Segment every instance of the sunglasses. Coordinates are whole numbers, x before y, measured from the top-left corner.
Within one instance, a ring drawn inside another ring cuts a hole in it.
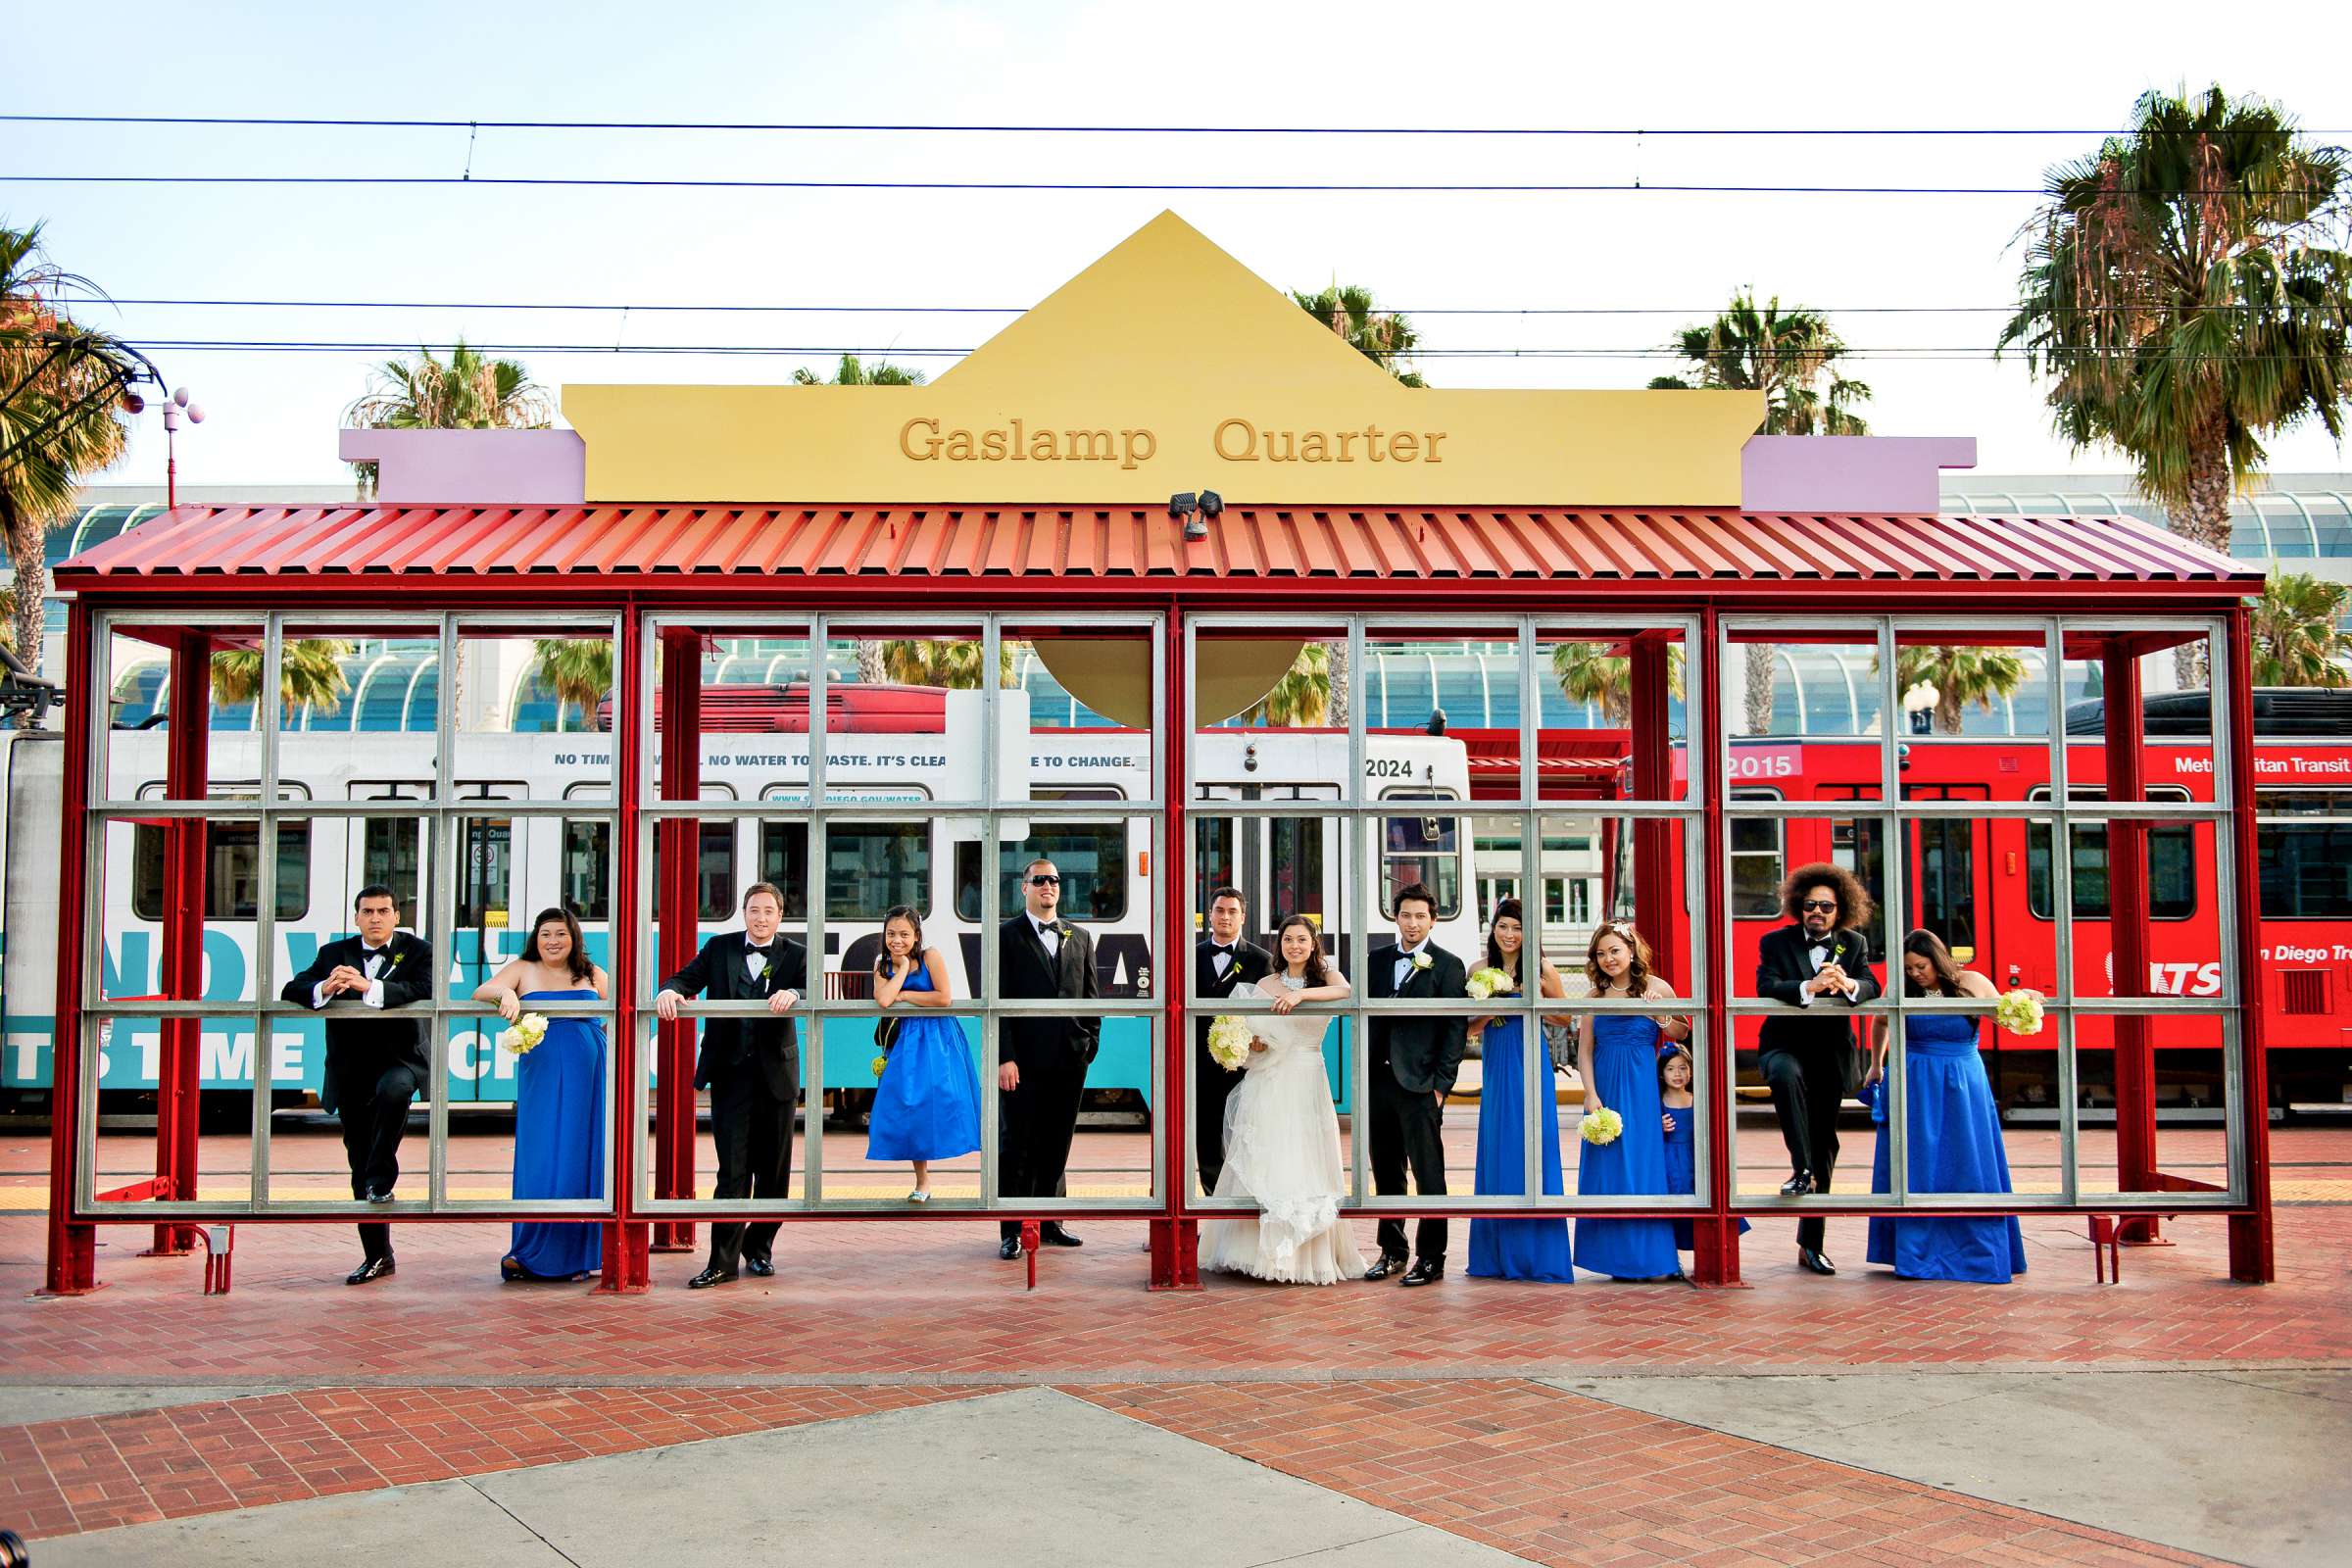
[[[1802,902],[1800,907],[1806,911],[1834,912],[1839,907],[1836,900],[1808,900]]]
[[[1051,886],[1058,886],[1062,879],[1057,875],[1033,875],[1028,878],[1029,885],[1038,887]]]

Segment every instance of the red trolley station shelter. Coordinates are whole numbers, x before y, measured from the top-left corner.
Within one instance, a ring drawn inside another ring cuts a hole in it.
[[[693,842],[704,715],[699,651],[711,626],[842,616],[918,636],[926,619],[1118,624],[1154,671],[1158,841],[1173,855],[1192,842],[1186,762],[1210,643],[1252,624],[1499,626],[1588,625],[1624,660],[1633,722],[1617,737],[1471,736],[1471,796],[1520,795],[1530,817],[1565,799],[1671,799],[1682,746],[1662,721],[1674,695],[1686,706],[1693,786],[1684,815],[1629,815],[1637,922],[1670,940],[1659,964],[1702,1020],[1707,1148],[1731,1150],[1740,989],[1728,940],[1727,833],[1740,812],[1713,752],[1737,704],[1717,656],[1741,636],[1903,645],[1957,629],[2100,665],[2114,996],[2099,1001],[2115,1050],[2117,1190],[1975,1200],[1955,1211],[2074,1212],[2145,1236],[2172,1213],[2226,1218],[2234,1279],[2269,1280],[2272,1250],[2256,909],[2248,612],[2260,577],[2135,519],[1945,516],[1872,500],[1935,493],[1935,444],[1748,440],[1758,413],[1743,394],[1441,393],[1399,388],[1171,216],[1160,219],[928,389],[569,388],[570,432],[435,432],[381,445],[383,501],[342,508],[179,508],[58,568],[57,588],[72,597],[48,1289],[91,1290],[98,1224],[153,1224],[162,1248],[206,1223],[350,1222],[361,1204],[203,1201],[195,1184],[198,1014],[247,1007],[266,1031],[268,1001],[202,1004],[207,817],[206,801],[217,736],[200,718],[215,652],[258,647],[270,672],[301,626],[377,614],[495,631],[553,614],[613,627],[614,843],[666,845],[659,888],[640,854],[613,859],[612,1176],[602,1207],[606,1290],[644,1289],[650,1250],[683,1245],[696,1221],[692,1095],[639,1096],[642,1083],[692,1080],[693,1024],[650,1027],[652,988],[696,943]],[[2147,655],[2206,638],[2214,676],[2214,838],[2225,860],[2226,1020],[2236,1109],[2227,1187],[2168,1178],[2157,1158],[2152,1042],[2169,999],[2148,995],[2148,802],[2139,688]],[[1154,1285],[1189,1286],[1201,1202],[1188,1178],[1192,1025],[1202,1009],[1165,981],[1138,1007],[1159,1019],[1156,1171],[1150,1207],[1070,1200],[902,1212],[934,1222],[1078,1217],[1150,1218]],[[161,1018],[155,1178],[128,1203],[91,1192],[93,1027],[100,1015]],[[105,912],[95,866],[104,823],[130,817],[165,832],[161,1002],[104,1000],[91,973]],[[174,702],[162,805],[107,804],[107,639],[127,636],[167,648]],[[1652,1209],[1694,1219],[1700,1283],[1738,1283],[1740,1215],[1799,1211],[1742,1198],[1720,1152],[1691,1205]],[[402,1204],[393,1222],[586,1218],[575,1206]],[[1189,876],[1156,879],[1158,940],[1172,951],[1196,929]],[[1123,326],[1144,299],[1184,318],[1149,326],[1175,361],[1143,365]],[[1266,461],[1293,434],[1348,441],[1351,462]],[[1841,1190],[1802,1213],[1905,1212],[1890,1195]],[[1575,1198],[1510,1207],[1430,1203],[1415,1212],[1578,1213]],[[1161,499],[1210,482],[1232,499],[1208,516]],[[771,1217],[872,1219],[872,1209],[813,1202]],[[668,743],[650,796],[641,778],[657,716]],[[990,460],[998,448],[1051,438],[1056,456]],[[625,911],[652,908],[656,937],[624,940]],[[1678,856],[1698,868],[1676,899]]]

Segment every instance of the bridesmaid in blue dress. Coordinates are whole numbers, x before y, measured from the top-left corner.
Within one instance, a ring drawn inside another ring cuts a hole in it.
[[[1996,1105],[1980,1051],[1982,1016],[1925,1011],[1907,1015],[1904,1024],[1908,1190],[1913,1193],[2010,1193],[2011,1185]],[[1900,1277],[1982,1283],[2008,1283],[2027,1268],[2019,1220],[2014,1216],[1871,1218],[1868,1228],[1868,1262],[1891,1264]],[[1998,993],[1985,976],[1960,968],[1939,937],[1917,929],[1903,943],[1904,995],[1997,1000]],[[1890,1193],[1890,1135],[1881,1130],[1874,1158],[1873,1192]],[[1886,1023],[1880,1022],[1866,1086],[1881,1084],[1887,1045]]]
[[[916,1184],[906,1200],[916,1206],[930,1201],[929,1162],[976,1152],[980,1148],[979,1082],[961,1024],[954,1018],[893,1010],[945,1008],[954,999],[942,955],[923,946],[918,913],[903,905],[886,913],[883,932],[884,952],[874,970],[874,998],[888,1027],[895,1022],[869,1123],[868,1160],[911,1160]]]
[[[1524,1178],[1524,1118],[1529,1095],[1540,1098],[1542,1194],[1558,1197],[1563,1191],[1558,1122],[1548,1052],[1526,1050],[1524,1015],[1514,1013],[1473,1022],[1471,1033],[1481,1041],[1480,1105],[1474,1192],[1483,1195],[1527,1196],[1531,1190]],[[1570,1283],[1573,1277],[1566,1218],[1473,1218],[1469,1224],[1469,1276]],[[1485,964],[1519,979],[1525,947],[1521,903],[1515,898],[1499,901],[1491,919]],[[1549,960],[1541,960],[1541,995],[1565,1000],[1565,985]]]
[[[1658,1064],[1669,1192],[1676,1195],[1695,1195],[1693,1062],[1689,1048],[1677,1042],[1661,1046]],[[1672,1221],[1678,1251],[1690,1251],[1694,1250],[1693,1223],[1688,1219]],[[1744,1234],[1752,1228],[1744,1217],[1738,1221],[1739,1232]]]
[[[1619,1137],[1604,1145],[1580,1142],[1579,1195],[1666,1195],[1669,1191],[1657,1064],[1660,1043],[1688,1037],[1689,1021],[1676,1015],[1588,1014],[1578,1050],[1587,1115],[1604,1108],[1616,1111],[1623,1122]],[[1579,1217],[1575,1225],[1574,1263],[1578,1267],[1623,1279],[1663,1280],[1681,1277],[1672,1220],[1660,1218]],[[1595,999],[1673,999],[1672,989],[1650,971],[1651,949],[1630,922],[1618,921],[1597,928],[1589,947],[1587,972]]]
[[[550,1016],[541,1044],[516,1058],[516,1104],[512,1190],[514,1200],[603,1198],[607,1038],[603,1022],[590,1016]],[[609,977],[589,960],[579,923],[567,909],[557,907],[540,912],[525,951],[474,993],[474,1000],[494,1004],[510,1024],[536,1004],[609,1001]],[[505,1282],[584,1280],[601,1268],[601,1226],[595,1221],[515,1223],[500,1270]]]

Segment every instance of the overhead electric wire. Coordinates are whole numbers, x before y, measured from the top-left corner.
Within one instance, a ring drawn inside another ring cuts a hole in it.
[[[1901,126],[1838,127],[1308,125],[1152,125],[1149,124],[917,122],[754,122],[478,120],[397,117],[305,117],[0,113],[0,122],[299,128],[643,131],[661,132],[1268,136],[1386,136],[1569,138],[2034,137],[2137,135],[2136,127]],[[2302,129],[2302,134],[2343,134],[2333,129]]]
[[[102,185],[214,186],[474,186],[568,188],[768,190],[876,190],[1064,193],[1259,194],[1652,194],[1956,196],[2043,196],[2044,187],[1652,183],[1641,181],[1543,183],[1437,181],[1412,182],[1057,181],[979,180],[858,180],[580,176],[204,174],[0,174],[0,183]]]

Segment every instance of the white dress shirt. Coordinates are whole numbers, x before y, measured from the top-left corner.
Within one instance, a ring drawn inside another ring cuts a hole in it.
[[[383,967],[389,960],[389,943],[380,948],[368,949],[363,944],[363,959],[362,968],[369,983],[360,999],[366,1006],[380,1008],[385,1006],[383,985],[380,975]],[[312,1005],[316,1008],[325,1006],[324,981],[314,986]]]
[[[1834,942],[1812,944],[1809,951],[1810,960],[1816,973],[1829,961],[1834,949]],[[1800,987],[1798,1004],[1802,1006],[1811,1006],[1819,994],[1806,987]],[[1849,977],[1842,988],[1842,993],[1850,1002],[1858,995],[1858,982]]]
[[[752,942],[747,936],[745,944],[746,965],[747,974],[755,982],[760,980],[769,965],[765,948]]]
[[[1214,974],[1221,978],[1235,960],[1235,950],[1231,947],[1212,943],[1211,963]]]
[[[1042,921],[1033,915],[1029,917],[1041,943],[1045,947],[1050,958],[1057,959],[1060,941],[1056,922]]]
[[[1413,960],[1426,948],[1425,944],[1411,948],[1399,948],[1395,976],[1393,980],[1393,990],[1399,990],[1415,966]]]

